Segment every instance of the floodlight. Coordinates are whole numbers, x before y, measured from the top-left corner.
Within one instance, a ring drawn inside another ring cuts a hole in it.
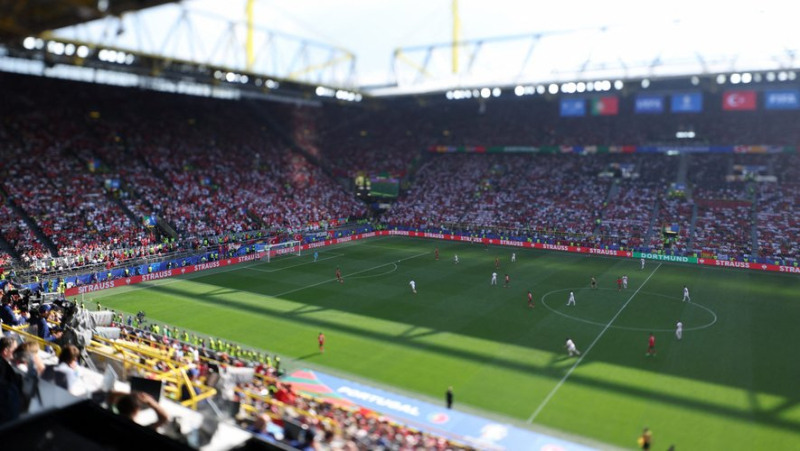
[[[556,84],[550,84],[548,88],[548,92],[551,94],[555,94],[558,93],[559,89],[558,85]]]
[[[730,82],[733,84],[738,84],[741,80],[741,75],[737,73],[733,73],[735,74],[731,74],[730,78]]]
[[[576,88],[577,92],[581,93],[585,91],[586,89],[586,84],[583,82],[579,82],[578,84],[577,82]]]
[[[781,81],[785,81],[788,79],[788,75],[786,72],[782,71],[778,73],[778,80]]]
[[[752,74],[748,73],[744,73],[741,77],[741,82],[744,83],[750,83],[752,80]]]
[[[545,89],[544,85],[540,85],[536,87],[536,92],[539,94],[543,94],[545,93]]]
[[[516,96],[521,96],[525,94],[525,88],[522,86],[519,85],[515,87],[514,92]]]
[[[28,37],[24,39],[23,43],[23,47],[28,50],[31,50],[35,48],[36,44],[36,39],[33,37]]]
[[[692,75],[691,80],[692,85],[698,85],[700,81],[698,76],[693,76]]]
[[[499,97],[502,93],[501,89],[497,87],[495,87],[492,91],[492,95],[495,97]]]
[[[235,74],[230,72],[228,72],[225,77],[226,81],[230,82],[234,82],[236,78]]]
[[[483,98],[487,98],[491,96],[491,90],[488,88],[482,88],[480,92],[480,96]]]
[[[620,80],[616,80],[614,83],[614,87],[616,90],[620,90],[624,87],[624,83]]]
[[[723,74],[719,74],[716,79],[716,82],[719,84],[724,84],[726,80],[726,76]]]
[[[82,45],[77,48],[77,52],[76,53],[78,57],[82,58],[86,58],[89,54],[89,48],[86,46]]]
[[[775,79],[776,77],[774,72],[768,72],[766,75],[766,79],[768,82],[772,82],[776,80]]]

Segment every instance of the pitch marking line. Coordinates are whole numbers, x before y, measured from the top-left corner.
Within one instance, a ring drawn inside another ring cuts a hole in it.
[[[281,267],[276,269],[263,269],[255,267],[248,267],[242,269],[244,269],[262,272],[267,273],[273,273],[292,268],[312,264],[316,263],[313,261],[307,261],[307,262],[286,266]],[[338,258],[344,256],[344,254],[338,254],[332,256],[323,258],[319,258],[316,262],[317,263],[327,260]]]
[[[588,324],[599,326],[605,326],[604,323],[589,320],[566,314],[549,306],[544,300],[549,296],[555,293],[569,291],[577,291],[585,287],[577,287],[575,288],[569,288],[550,291],[541,297],[540,302],[547,308],[553,312],[566,318]],[[694,302],[685,302],[685,304],[702,309],[710,313],[713,318],[709,323],[699,326],[684,329],[684,331],[696,331],[705,329],[711,327],[717,322],[718,318],[715,312],[709,308]],[[667,329],[651,328],[643,328],[623,326],[617,326],[615,325],[610,328],[615,329],[635,331],[669,332],[674,331],[674,328]],[[678,302],[678,296],[670,296],[658,293],[642,292],[642,294],[647,294],[653,296],[657,296]],[[617,291],[612,288],[599,288],[599,290],[606,291]]]
[[[527,420],[527,424],[531,424],[556,393],[570,376],[577,367],[618,317],[631,301],[646,284],[660,267],[661,263],[660,262],[647,278],[619,310],[612,319],[608,322],[600,333],[562,378],[556,386],[552,389],[548,395]]]
[[[432,252],[426,252],[418,254],[412,256],[401,259],[396,262],[392,262],[383,264],[352,273],[342,277],[345,278],[352,277],[352,276],[370,271],[376,269],[391,265],[395,265],[400,262],[411,259],[430,254]],[[268,296],[276,298],[286,295],[331,282],[338,280],[334,278],[317,283],[309,285],[277,294]]]

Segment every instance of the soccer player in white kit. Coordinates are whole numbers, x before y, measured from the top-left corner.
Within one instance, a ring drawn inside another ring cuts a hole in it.
[[[641,268],[639,269],[643,270],[645,266],[645,259],[643,258],[640,259],[641,264]]]
[[[628,280],[627,275],[623,275],[622,280],[623,284],[623,288],[626,289],[628,288]]]
[[[578,351],[574,343],[571,339],[571,338],[567,337],[565,347],[568,351],[570,357],[574,355],[580,355],[580,351]]]
[[[512,263],[516,261],[516,253],[512,253],[511,260]]]
[[[491,285],[497,285],[497,273],[493,271],[491,281]]]
[[[455,254],[454,257],[454,263],[457,264],[459,263],[459,259],[457,254]]]
[[[413,280],[412,279],[409,283],[411,287],[413,293],[416,294],[417,294],[415,281]]]
[[[574,292],[570,291],[569,298],[567,304],[567,306],[572,305],[576,305],[574,294]]]
[[[683,302],[691,302],[689,292],[688,287],[684,286],[683,291]]]
[[[678,321],[676,324],[676,336],[678,340],[681,340],[682,338],[683,325],[681,321]]]

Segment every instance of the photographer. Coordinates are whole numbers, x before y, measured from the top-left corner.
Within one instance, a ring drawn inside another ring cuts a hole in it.
[[[38,311],[39,315],[36,321],[37,329],[37,336],[44,340],[52,342],[60,338],[60,332],[52,332],[48,322],[51,312],[51,305],[41,305]]]
[[[23,312],[20,316],[15,314],[12,307],[12,298],[7,292],[2,298],[2,309],[0,309],[0,320],[5,324],[9,326],[16,326],[23,325],[27,323],[28,314]]]

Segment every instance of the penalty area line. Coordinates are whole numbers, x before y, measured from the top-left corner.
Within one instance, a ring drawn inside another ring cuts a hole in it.
[[[658,265],[612,318],[585,351],[572,366],[532,414],[527,420],[528,425],[532,423],[561,387],[577,367],[600,339],[626,307],[645,285],[660,267],[660,262]]]

